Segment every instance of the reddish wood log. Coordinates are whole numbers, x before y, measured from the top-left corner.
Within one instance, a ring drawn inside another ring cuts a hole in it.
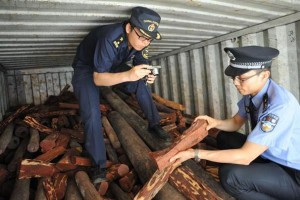
[[[100,196],[103,196],[107,193],[108,189],[110,183],[106,181],[104,181],[99,184],[98,192]]]
[[[67,182],[68,176],[66,174],[60,173],[58,173],[54,175],[53,178],[52,178],[55,191],[56,195],[59,200],[64,198],[67,186]]]
[[[49,134],[47,137],[40,142],[41,152],[43,152],[43,153],[48,151],[52,149],[56,146],[56,140],[58,139],[59,135],[58,131],[53,133]]]
[[[81,194],[85,200],[103,200],[103,198],[99,195],[97,191],[91,182],[86,172],[82,171],[78,171],[75,176],[75,180],[79,189],[81,193]]]
[[[177,166],[173,165],[172,165],[160,170],[156,170],[156,171],[151,178],[143,187],[138,193],[135,197],[134,200],[149,200],[153,198],[161,189],[166,183],[168,180],[171,173],[175,170]]]
[[[80,142],[83,143],[84,141],[84,132],[82,131],[70,129],[64,128],[63,128],[59,131],[64,134],[70,135],[70,137],[76,139]]]
[[[62,146],[57,146],[59,147],[56,147],[46,152],[47,153],[42,154],[35,158],[35,160],[43,161],[45,162],[49,162],[62,154],[67,150]]]
[[[66,115],[60,115],[58,118],[58,128],[59,130],[64,127],[68,128],[70,125],[68,118]]]
[[[66,148],[67,148],[68,144],[69,144],[70,136],[66,134],[60,133],[56,141],[56,146],[62,146]]]
[[[7,149],[13,149],[13,150],[17,148],[20,144],[20,138],[16,136],[13,135],[11,138],[11,139],[8,145],[7,144]]]
[[[27,110],[25,109],[27,109],[32,105],[25,105],[23,106],[22,106],[13,114],[6,118],[0,122],[0,134],[2,129],[3,131],[9,123],[10,124],[13,121],[18,117],[19,117],[20,114],[25,113],[23,112]]]
[[[8,124],[3,133],[1,134],[0,139],[0,155],[4,152],[8,145],[12,137],[14,128],[14,124],[13,123],[9,123],[11,124]]]
[[[103,116],[102,119],[102,124],[109,139],[114,149],[117,149],[121,147],[119,140],[114,130],[111,125],[106,116]]]
[[[127,165],[121,164],[116,164],[114,165],[113,165],[109,168],[108,168],[106,176],[106,179],[109,181],[113,181],[119,178],[124,176],[125,175],[129,172],[129,169]]]
[[[24,118],[24,122],[30,126],[31,127],[36,129],[41,132],[51,134],[49,133],[54,133],[55,131],[53,129],[49,128],[48,127],[41,124],[35,119],[33,117],[27,116]]]
[[[21,138],[25,138],[29,135],[29,131],[28,127],[21,125],[17,125],[15,128],[14,134],[19,137]]]
[[[158,102],[162,104],[167,106],[168,107],[172,108],[176,110],[184,111],[186,109],[185,106],[182,105],[173,101],[168,100],[163,98],[156,94],[152,93],[152,97]]]
[[[109,186],[109,189],[116,199],[121,200],[128,200],[132,199],[129,195],[122,190],[116,183],[112,182],[111,182]]]
[[[65,196],[65,200],[83,200],[83,199],[78,188],[74,179],[70,177],[69,176],[67,184],[67,188]]]
[[[44,191],[43,183],[46,178],[42,177],[44,178],[41,178],[39,179],[37,188],[35,194],[35,200],[47,200],[47,198]]]
[[[28,116],[30,116],[34,118],[47,118],[56,116],[67,115],[76,115],[77,113],[77,111],[75,110],[58,110],[58,111],[42,112],[37,113],[33,113]]]
[[[52,176],[56,173],[58,173],[58,169],[52,163],[48,163],[41,161],[33,160],[29,159],[25,159],[24,161],[23,159],[20,166],[19,175],[18,174],[19,179],[23,179],[35,177],[41,177]]]
[[[208,123],[204,120],[197,120],[189,129],[185,131],[183,135],[176,141],[170,147],[163,150],[154,152],[150,152],[149,154],[154,160],[159,170],[162,170],[167,167],[173,164],[168,161],[179,152],[187,149],[190,148],[198,143],[206,137],[208,133],[206,129]]]
[[[163,126],[169,124],[175,123],[177,119],[176,113],[174,112],[172,113],[159,113],[160,117],[161,117],[160,124],[161,125]]]
[[[68,171],[76,168],[77,166],[74,164],[72,164],[71,159],[72,156],[77,156],[81,153],[79,151],[74,148],[68,150],[67,151],[62,158],[58,161],[56,165],[55,165],[57,169],[59,169],[61,171]]]
[[[183,116],[181,111],[176,111],[177,121],[177,126],[179,131],[180,129],[180,132],[184,132],[182,131],[186,130],[186,125],[185,118]]]
[[[125,152],[124,155],[123,153],[120,157],[119,155],[119,158],[118,158],[121,164],[124,164],[127,165],[131,170],[133,167],[127,155],[126,154]]]
[[[89,158],[76,156],[72,156],[71,159],[71,163],[75,165],[82,166],[92,166],[93,164],[92,160]]]
[[[79,104],[65,103],[59,103],[59,107],[61,108],[72,109],[79,109]],[[100,104],[99,107],[100,111],[104,113],[106,113],[110,111],[111,111],[111,109],[108,105],[102,104]]]
[[[53,182],[52,183],[51,177],[47,177],[43,182],[43,186],[45,194],[45,196],[46,196],[48,200],[58,200],[58,198],[57,198]]]
[[[32,153],[36,152],[37,150],[38,152],[40,140],[40,136],[38,130],[34,129],[35,128],[30,127],[30,139],[27,147],[27,151],[31,152]]]
[[[165,130],[163,131],[170,132],[173,130],[177,129],[177,125],[174,123],[161,127]]]
[[[130,192],[135,184],[137,180],[137,176],[135,172],[133,171],[131,171],[123,177],[119,179],[119,184],[123,191],[128,192]]]
[[[14,189],[10,197],[10,200],[29,200],[30,183],[30,179],[27,179],[23,180],[17,179],[15,184]]]
[[[28,139],[28,138],[24,139],[23,140],[15,152],[14,156],[10,163],[8,165],[8,169],[10,172],[14,172],[19,167],[20,163],[23,158],[23,157],[26,152],[26,148],[29,140]]]
[[[188,198],[193,200],[204,199],[217,200],[221,200],[222,198],[217,195],[211,188],[209,188],[207,184],[206,184],[187,167],[186,166],[182,166],[178,168],[170,175],[169,182]]]
[[[0,164],[0,187],[1,187],[3,183],[7,180],[8,176],[8,174],[9,174],[7,169],[6,166],[7,165]]]

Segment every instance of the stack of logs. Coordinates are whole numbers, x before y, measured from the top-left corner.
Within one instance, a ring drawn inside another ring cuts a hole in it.
[[[73,94],[68,89],[68,84],[59,96],[50,96],[44,105],[37,106],[23,105],[7,117],[0,123],[0,199],[24,200],[28,199],[45,200],[63,199],[68,200],[93,199],[151,199],[150,195],[136,196],[142,188],[151,178],[159,166],[154,161],[148,153],[170,147],[171,143],[164,143],[149,133],[147,129],[147,123],[134,97],[106,87],[100,88],[104,98],[99,106],[102,116],[102,122],[108,159],[107,164],[107,181],[95,186],[91,182],[89,175],[92,163],[84,147],[84,137],[83,128],[78,111],[79,107]],[[190,160],[173,171],[170,176],[160,188],[155,188],[156,199],[206,199],[230,199],[231,197],[224,191],[216,180],[204,170],[202,166]],[[182,136],[183,132],[188,128],[193,118],[182,115],[184,107],[174,102],[166,100],[153,93],[153,98],[162,118],[161,123],[165,131],[171,134],[175,141]]]

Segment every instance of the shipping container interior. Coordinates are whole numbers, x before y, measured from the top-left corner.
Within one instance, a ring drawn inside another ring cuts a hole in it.
[[[129,18],[131,9],[136,6],[145,6],[158,12],[162,18],[159,30],[162,36],[162,40],[152,42],[149,48],[150,59],[153,64],[162,66],[158,79],[151,87],[152,91],[167,99],[175,101],[186,106],[185,113],[193,115],[206,114],[218,118],[223,118],[231,116],[237,111],[237,102],[240,96],[230,80],[224,74],[224,70],[229,61],[223,50],[224,47],[234,47],[250,45],[270,46],[280,50],[280,55],[274,60],[272,70],[272,78],[292,92],[299,101],[300,95],[300,69],[299,53],[300,21],[300,1],[296,0],[195,0],[191,1],[183,0],[174,0],[170,1],[154,0],[148,2],[135,0],[120,1],[68,0],[9,0],[0,2],[0,100],[0,121],[8,108],[25,104],[41,104],[51,95],[57,95],[66,84],[70,84],[73,72],[71,65],[78,44],[91,29],[100,25],[123,21]]]

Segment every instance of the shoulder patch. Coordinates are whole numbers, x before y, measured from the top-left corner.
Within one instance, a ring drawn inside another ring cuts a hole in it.
[[[118,48],[120,43],[122,43],[124,40],[123,36],[122,36],[116,40],[113,41],[113,43],[115,46],[115,48]]]
[[[149,57],[148,50],[146,47],[142,52],[142,54],[143,58],[148,59]]]
[[[263,132],[270,132],[274,129],[278,122],[279,118],[279,117],[275,115],[270,113],[270,114],[267,115],[263,117],[263,119],[261,121],[261,125],[260,127]]]

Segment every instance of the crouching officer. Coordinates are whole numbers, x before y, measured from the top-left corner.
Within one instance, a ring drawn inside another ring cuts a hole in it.
[[[253,200],[274,199],[300,199],[300,125],[299,121],[300,117],[300,107],[298,102],[291,93],[274,82],[270,77],[270,70],[272,59],[280,53],[277,49],[257,46],[248,46],[237,48],[226,48],[224,49],[230,58],[230,65],[225,69],[225,74],[231,77],[236,88],[243,97],[237,104],[239,109],[237,113],[231,118],[223,120],[214,119],[208,116],[200,116],[195,119],[206,119],[208,123],[207,129],[217,128],[223,131],[217,136],[219,148],[225,150],[218,150],[214,151],[208,150],[192,149],[178,153],[170,161],[180,163],[190,158],[203,159],[226,164],[222,165],[219,170],[219,175],[221,183],[225,190],[237,199]],[[251,121],[252,129],[248,136],[236,133],[247,120]]]
[[[110,86],[118,84],[122,84],[122,88],[129,92],[135,93],[138,101],[149,123],[149,129],[158,137],[164,140],[171,140],[170,136],[159,126],[160,117],[151,96],[150,92],[142,78],[148,76],[147,83],[154,83],[155,76],[149,75],[151,71],[147,69],[148,63],[147,51],[146,47],[155,39],[159,40],[162,37],[158,31],[160,20],[160,16],[152,10],[142,7],[136,7],[132,9],[132,14],[130,20],[124,22],[109,25],[101,26],[91,31],[78,46],[76,56],[73,63],[74,73],[72,81],[74,92],[79,102],[80,108],[80,114],[84,123],[85,139],[85,146],[96,166],[92,177],[95,184],[105,179],[105,173],[106,153],[101,125],[101,114],[99,110],[100,96],[99,86]],[[133,60],[133,67],[132,68],[124,63]]]

